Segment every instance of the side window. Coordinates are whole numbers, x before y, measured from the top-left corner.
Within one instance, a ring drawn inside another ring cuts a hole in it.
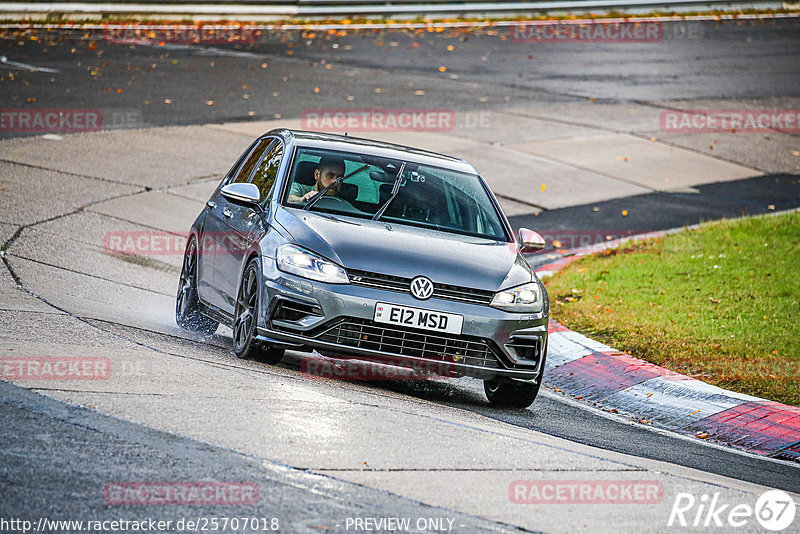
[[[253,176],[252,183],[258,186],[263,201],[271,189],[276,179],[283,152],[283,146],[282,142],[275,140],[271,145],[261,164],[258,168]]]
[[[259,144],[259,140],[254,140],[249,146],[239,157],[234,165],[230,169],[225,176],[224,183],[225,184],[231,183],[237,174],[237,170],[240,168],[254,148]]]
[[[245,163],[241,168],[233,181],[235,183],[239,183],[248,182],[251,174],[261,156],[274,140],[269,138],[261,141],[248,157]]]

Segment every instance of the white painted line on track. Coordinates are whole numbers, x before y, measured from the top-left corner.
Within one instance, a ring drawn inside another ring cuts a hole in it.
[[[60,70],[51,68],[39,67],[32,65],[24,63],[12,61],[8,60],[7,56],[0,56],[0,67],[13,68],[36,72],[53,73],[60,73]]]

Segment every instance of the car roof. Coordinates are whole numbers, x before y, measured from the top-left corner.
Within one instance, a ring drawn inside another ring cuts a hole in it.
[[[284,137],[287,141],[291,139],[297,146],[332,150],[344,152],[354,152],[402,160],[409,160],[419,163],[474,174],[478,174],[475,168],[465,160],[437,153],[411,147],[374,140],[335,134],[281,128],[270,131],[266,135],[279,135]]]

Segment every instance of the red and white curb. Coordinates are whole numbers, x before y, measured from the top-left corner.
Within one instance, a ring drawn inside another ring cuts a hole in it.
[[[726,390],[633,357],[590,339],[551,320],[548,340],[549,346],[544,379],[545,384],[573,397],[599,406],[603,409],[635,418],[641,423],[731,446],[755,454],[800,462],[800,408]],[[661,238],[670,231],[645,234],[572,251],[572,255],[542,266],[536,272],[541,276],[551,275],[581,256],[600,252],[618,245],[623,241]]]

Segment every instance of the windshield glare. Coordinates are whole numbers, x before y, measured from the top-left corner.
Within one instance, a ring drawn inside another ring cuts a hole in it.
[[[480,180],[476,175],[413,163],[355,154],[299,147],[284,196],[284,205],[303,209],[316,192],[330,186],[338,178],[345,177],[344,181],[331,187],[326,194],[311,205],[310,210],[373,219],[385,203],[390,202],[379,216],[381,220],[503,241],[507,240],[500,218]],[[397,189],[393,199],[392,193],[398,178]],[[402,167],[402,175],[397,176]]]

